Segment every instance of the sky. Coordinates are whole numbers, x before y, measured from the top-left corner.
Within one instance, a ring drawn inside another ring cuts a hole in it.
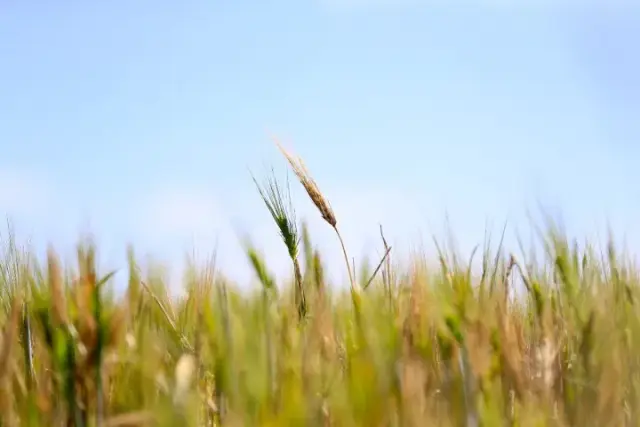
[[[69,260],[79,236],[89,232],[96,238],[104,268],[125,268],[125,246],[132,242],[140,255],[173,265],[170,275],[175,281],[187,252],[202,260],[216,250],[217,266],[244,284],[253,280],[238,237],[247,233],[264,254],[275,275],[289,274],[286,252],[250,177],[263,177],[273,167],[279,177],[286,177],[287,164],[274,146],[272,136],[303,159],[335,211],[350,252],[359,260],[381,256],[380,223],[399,260],[435,235],[444,236],[446,219],[464,252],[482,241],[487,225],[498,235],[506,220],[513,240],[516,231],[528,235],[527,210],[541,208],[561,214],[570,232],[586,237],[608,225],[632,247],[640,247],[640,167],[640,46],[640,3],[630,0],[512,0],[278,0],[258,2],[201,0],[26,1],[4,0],[0,9],[0,214],[10,219],[19,240],[28,240],[39,254],[50,242]],[[290,173],[291,189],[298,219],[305,219],[337,282],[344,276],[338,242]]]

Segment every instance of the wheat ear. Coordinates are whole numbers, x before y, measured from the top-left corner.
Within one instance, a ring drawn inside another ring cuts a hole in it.
[[[350,284],[353,292],[357,289],[354,277],[350,266],[349,259],[343,239],[337,227],[337,220],[334,212],[328,201],[323,195],[304,164],[301,158],[292,154],[282,147],[278,141],[275,142],[278,148],[284,156],[314,204],[320,212],[322,217],[333,229],[337,236],[341,246],[349,276]]]

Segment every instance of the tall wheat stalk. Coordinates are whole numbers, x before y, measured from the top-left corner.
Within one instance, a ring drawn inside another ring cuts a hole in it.
[[[296,222],[295,212],[292,205],[290,195],[289,186],[287,180],[286,193],[283,192],[272,170],[271,176],[267,179],[265,184],[262,187],[253,176],[253,180],[265,204],[277,226],[280,232],[281,237],[286,247],[294,269],[295,285],[295,301],[300,321],[304,319],[308,310],[306,297],[298,256],[300,239]]]
[[[275,143],[288,162],[305,190],[325,221],[330,225],[336,234],[341,246],[351,286],[352,294],[359,294],[359,289],[355,281],[345,244],[341,234],[337,226],[337,218],[330,204],[321,191],[304,164],[303,160],[287,151],[277,140]]]

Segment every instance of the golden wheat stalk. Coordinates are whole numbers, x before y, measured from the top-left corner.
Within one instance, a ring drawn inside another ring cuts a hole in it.
[[[17,294],[13,296],[13,301],[10,308],[9,315],[4,325],[0,343],[0,382],[2,382],[9,373],[11,363],[11,355],[17,334],[21,311],[22,303],[22,298]]]
[[[293,155],[283,148],[281,144],[276,140],[276,145],[287,160],[291,166],[294,172],[305,189],[312,201],[320,212],[323,219],[329,223],[333,228],[337,228],[337,219],[327,199],[323,196],[316,183],[311,176],[305,165],[301,158]]]
[[[288,162],[312,201],[319,211],[323,219],[332,227],[336,234],[341,245],[348,272],[352,292],[357,291],[356,283],[350,266],[349,259],[343,239],[337,227],[337,220],[334,212],[328,200],[324,197],[315,181],[310,174],[301,158],[290,153],[276,140],[275,143]]]
[[[53,316],[57,326],[67,326],[68,322],[67,307],[64,291],[64,287],[62,271],[59,260],[52,246],[50,246],[47,252],[48,274],[48,281],[52,300]]]

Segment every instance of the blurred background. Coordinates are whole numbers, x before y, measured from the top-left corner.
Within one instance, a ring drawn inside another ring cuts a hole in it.
[[[378,226],[382,224],[396,259],[406,259],[413,250],[431,246],[431,235],[445,238],[447,220],[465,255],[483,239],[488,226],[497,242],[504,223],[508,223],[507,245],[516,248],[516,231],[528,240],[532,233],[527,212],[561,214],[570,233],[584,238],[605,232],[608,225],[634,249],[640,244],[638,172],[640,124],[640,7],[628,2],[470,1],[447,2],[425,1],[311,0],[259,2],[172,1],[50,2],[5,1],[0,8],[0,214],[10,220],[19,241],[28,241],[39,254],[51,243],[70,259],[79,236],[90,232],[96,239],[105,268],[125,268],[126,245],[133,242],[139,255],[149,255],[173,267],[170,274],[178,278],[186,253],[203,260],[217,248],[217,266],[247,286],[251,277],[237,236],[248,233],[278,276],[288,274],[289,264],[277,231],[252,182],[250,171],[261,179],[273,168],[285,180],[288,166],[271,141],[272,134],[302,158],[333,207],[350,250],[360,260],[369,255],[374,263],[383,253]],[[338,244],[293,176],[288,173],[297,214],[308,221],[314,242],[322,248],[336,282],[344,277]]]

